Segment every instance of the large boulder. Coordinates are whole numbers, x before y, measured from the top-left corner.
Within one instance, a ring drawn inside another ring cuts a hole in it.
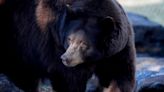
[[[148,53],[149,55],[158,56],[164,56],[164,28],[163,26],[148,19],[147,17],[132,13],[128,13],[128,17],[132,24],[135,32],[135,40],[136,48],[138,53]]]

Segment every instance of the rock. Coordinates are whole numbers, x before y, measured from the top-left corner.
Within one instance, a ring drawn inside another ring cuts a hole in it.
[[[164,56],[164,27],[161,25],[152,21],[151,21],[146,17],[136,14],[132,13],[128,13],[128,17],[132,24],[135,32],[135,41],[137,52],[140,53],[148,54],[154,56]]]
[[[164,58],[159,58],[143,57],[139,57],[137,58],[136,67],[136,85],[135,92],[164,92],[164,61],[163,63],[164,59]]]
[[[0,74],[0,92],[23,92],[23,91],[17,88],[14,84],[10,82],[6,76],[2,74]]]
[[[41,79],[39,82],[38,88],[38,92],[55,92],[52,87],[51,81],[47,78],[43,78],[45,79]]]
[[[139,84],[138,84],[136,89],[135,92],[164,92],[164,82],[163,78],[164,80],[164,75],[157,75],[159,76],[149,77],[142,80],[141,79]]]

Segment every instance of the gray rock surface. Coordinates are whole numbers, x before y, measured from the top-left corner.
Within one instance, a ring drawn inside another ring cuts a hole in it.
[[[136,87],[135,92],[164,92],[164,58],[160,58],[144,57],[139,57],[137,58],[136,67]]]

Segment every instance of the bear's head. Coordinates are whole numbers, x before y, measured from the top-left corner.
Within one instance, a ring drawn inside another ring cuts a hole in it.
[[[103,40],[105,40],[106,36],[110,36],[105,34],[109,34],[110,33],[105,30],[114,30],[114,23],[112,18],[110,17],[106,17],[104,18],[96,16],[89,16],[85,14],[81,13],[74,13],[70,15],[71,16],[65,15],[63,19],[62,17],[60,28],[60,35],[62,38],[62,42],[64,46],[65,50],[65,53],[62,54],[61,57],[63,64],[68,67],[73,67],[86,62],[94,62],[98,61],[102,59],[104,55],[102,50],[103,48],[101,47],[107,48],[101,45],[105,45],[104,44]],[[66,21],[63,21],[64,20]]]

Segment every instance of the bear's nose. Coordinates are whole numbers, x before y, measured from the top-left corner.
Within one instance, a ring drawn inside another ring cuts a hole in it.
[[[65,54],[61,56],[62,62],[69,63],[70,61],[70,60]]]

